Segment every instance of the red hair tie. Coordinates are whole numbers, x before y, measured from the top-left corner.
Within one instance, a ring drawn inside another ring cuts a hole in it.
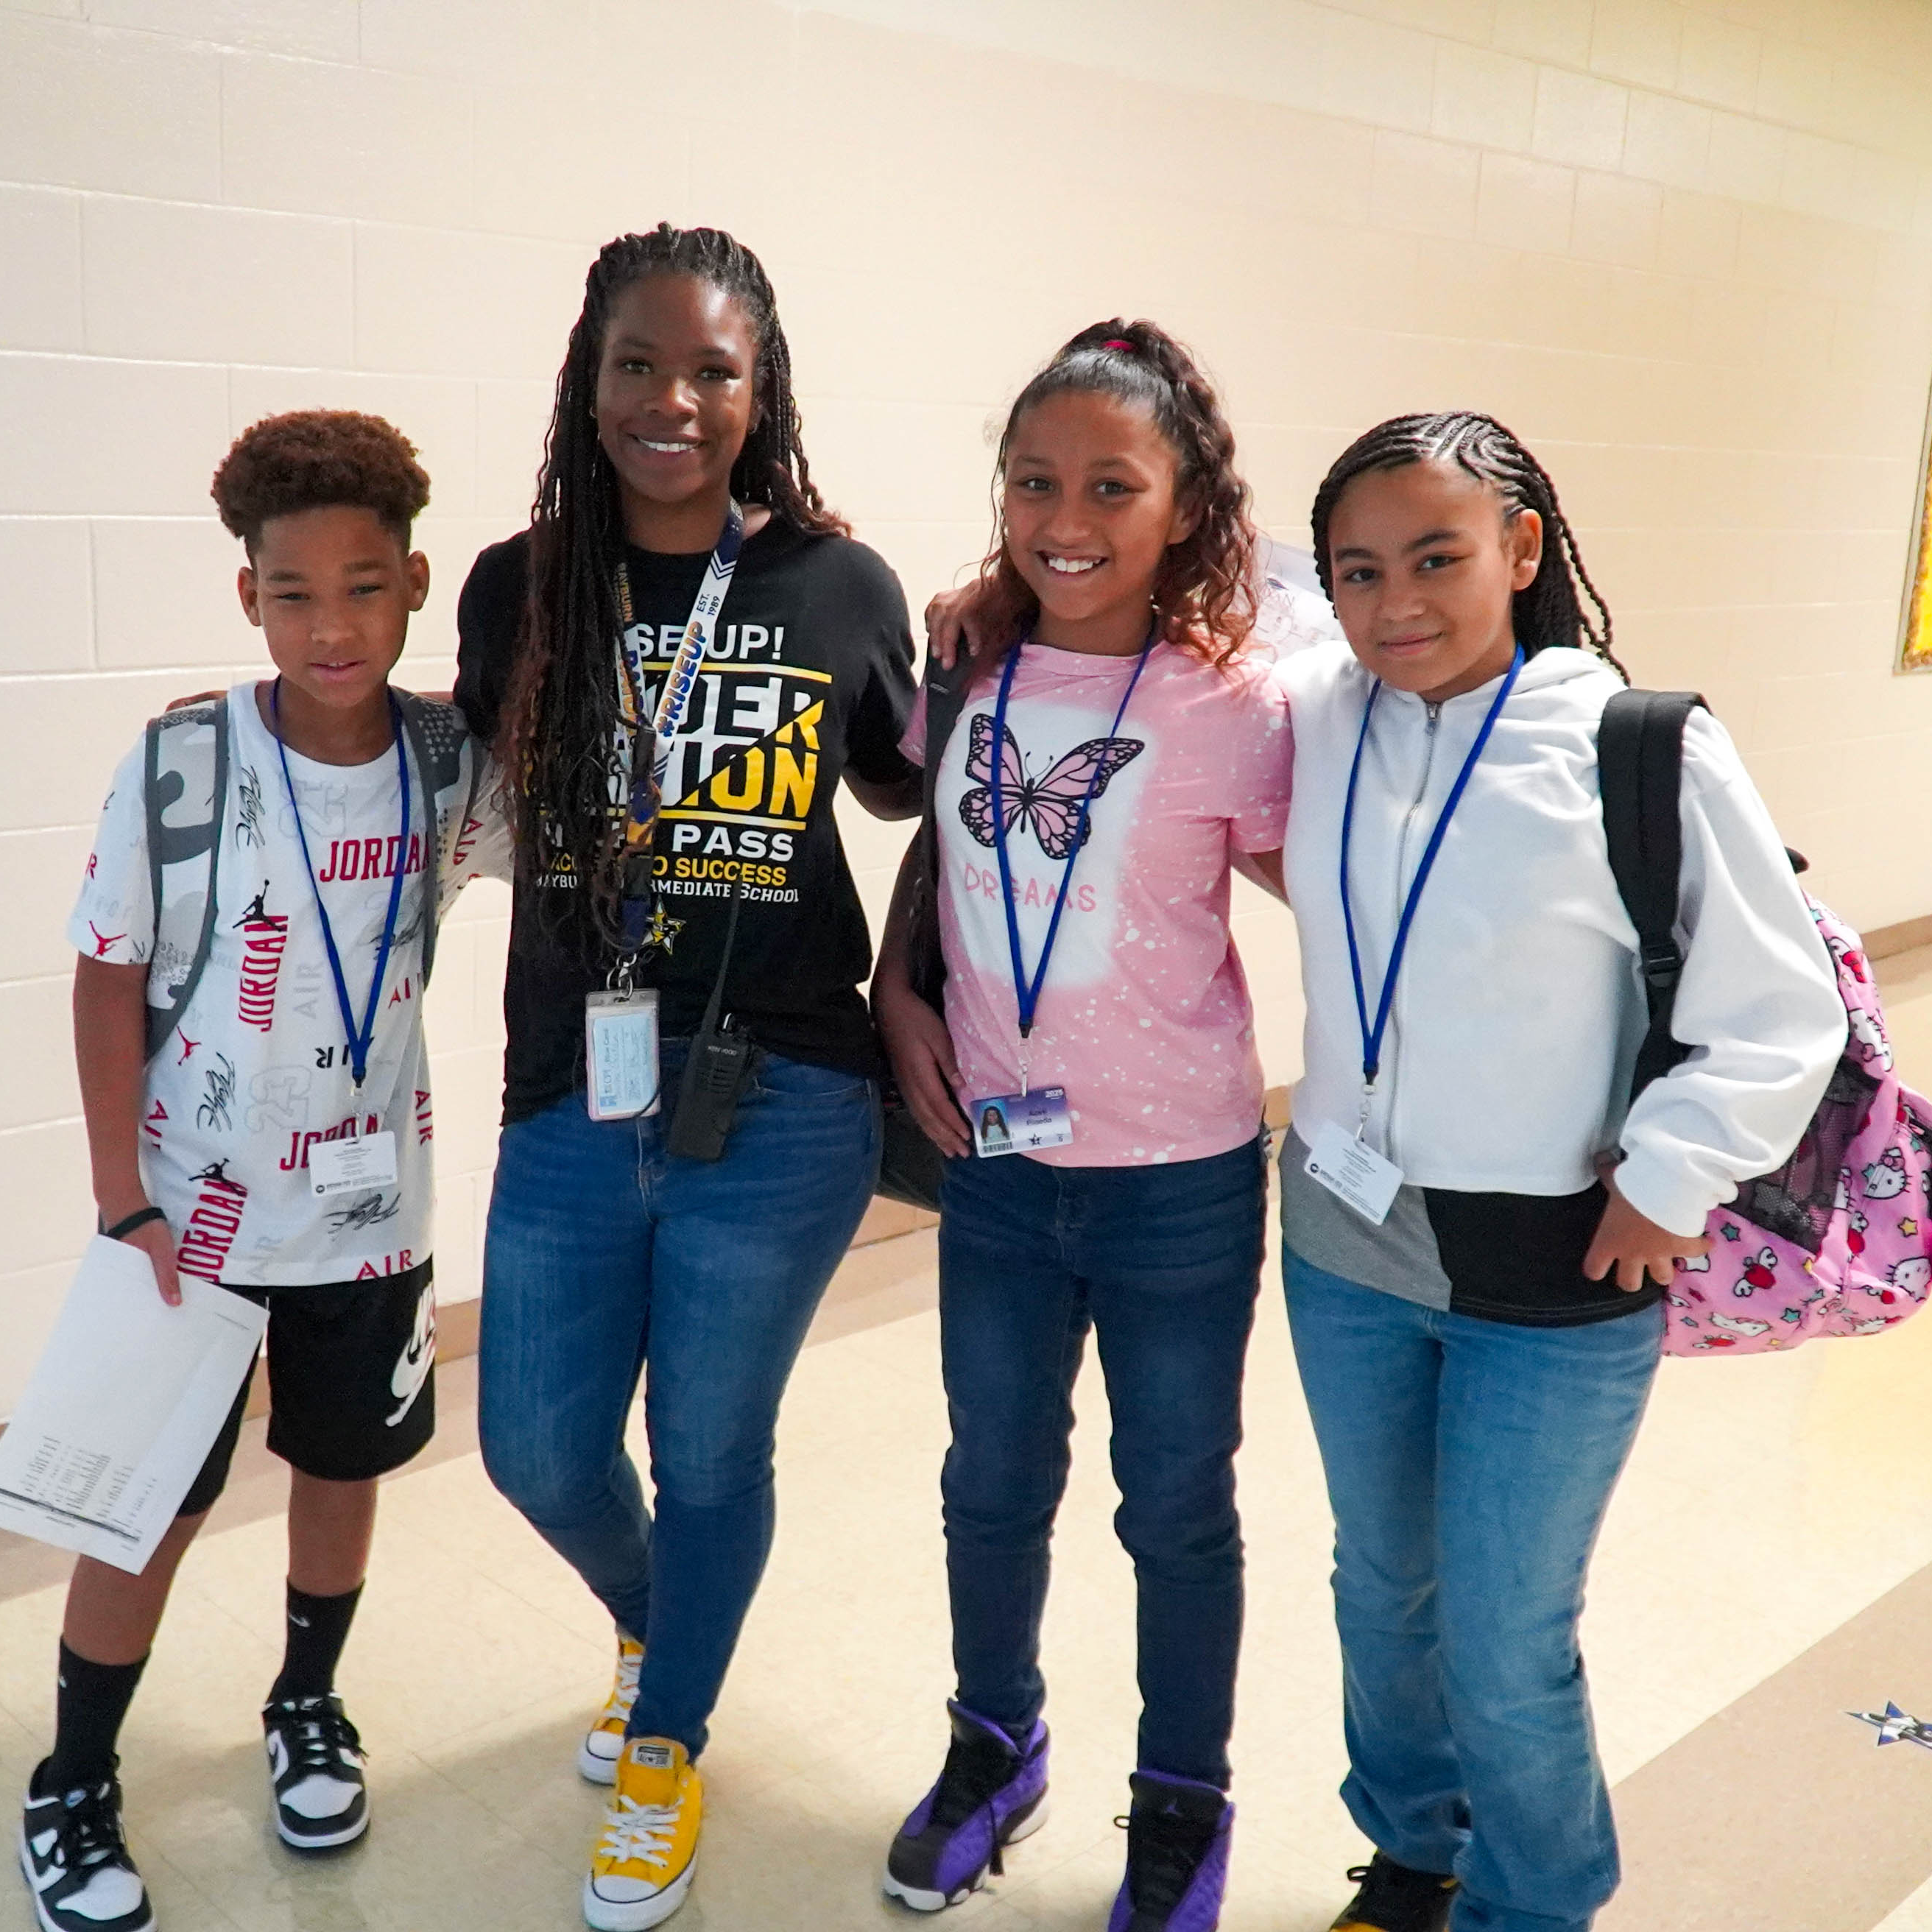
[[[1101,346],[1105,350],[1118,350],[1132,352],[1136,346],[1127,339],[1115,338],[1106,340]]]

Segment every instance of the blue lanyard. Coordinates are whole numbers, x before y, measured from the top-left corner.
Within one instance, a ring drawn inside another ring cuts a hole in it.
[[[356,1025],[339,952],[315,874],[279,723],[279,676],[272,690],[271,706],[278,748],[298,837],[316,906],[348,1043],[354,1087],[359,1092],[364,1080],[379,1000],[394,940],[407,861],[410,812],[410,783],[404,728],[399,708],[392,692],[388,702],[394,731],[401,799],[401,827],[386,917],[373,980],[361,1027]]]
[[[1004,666],[994,708],[991,787],[994,840],[1001,882],[1021,1040],[1024,1042],[1030,1034],[1064,908],[1072,872],[1086,836],[1090,806],[1107,769],[1103,760],[1096,760],[1082,801],[1072,838],[1036,968],[1029,981],[1024,969],[1010,862],[1006,824],[1002,803],[1002,772],[1006,738],[1006,721],[1010,690],[1024,644],[1010,650]],[[1117,710],[1108,736],[1117,736],[1130,699],[1149,659],[1155,640],[1151,634],[1142,649]]]
[[[1372,1088],[1379,1070],[1381,1049],[1391,1009],[1394,988],[1418,905],[1451,819],[1525,661],[1520,645],[1431,832],[1399,919],[1372,1028],[1370,1022],[1348,886],[1348,858],[1358,775],[1376,700],[1383,686],[1378,678],[1372,688],[1364,711],[1348,781],[1342,829],[1340,869],[1341,897],[1363,1046],[1362,1069],[1366,1087]]]

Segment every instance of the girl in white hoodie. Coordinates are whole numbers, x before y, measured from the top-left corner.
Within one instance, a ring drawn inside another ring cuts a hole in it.
[[[1546,474],[1510,432],[1485,416],[1398,418],[1352,445],[1324,481],[1312,512],[1316,562],[1348,639],[1288,661],[1298,760],[1283,867],[1299,922],[1309,1024],[1282,1172],[1285,1270],[1293,1336],[1337,1522],[1335,1593],[1345,1660],[1348,1808],[1378,1851],[1336,1928],[1384,1932],[1583,1932],[1618,1882],[1616,1847],[1576,1636],[1589,1552],[1643,1410],[1660,1355],[1661,1288],[1678,1258],[1702,1253],[1706,1214],[1796,1146],[1845,1041],[1832,970],[1768,817],[1722,726],[1700,710],[1684,733],[1681,939],[1688,956],[1673,1024],[1690,1056],[1627,1105],[1646,1011],[1634,932],[1612,881],[1600,811],[1595,740],[1604,705],[1622,683],[1610,628]]]

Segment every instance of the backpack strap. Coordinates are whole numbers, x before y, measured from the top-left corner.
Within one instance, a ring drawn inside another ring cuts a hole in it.
[[[418,776],[425,819],[424,869],[427,894],[421,956],[421,980],[427,988],[433,970],[440,916],[443,827],[452,826],[452,842],[460,837],[475,801],[484,763],[478,746],[472,752],[470,786],[459,810],[446,798],[460,776],[463,745],[467,728],[454,706],[426,699],[411,692],[394,692],[404,723],[404,734]]]
[[[146,1008],[146,1058],[151,1060],[170,1036],[193,996],[211,952],[217,905],[220,836],[229,776],[228,704],[225,696],[209,704],[186,707],[151,720],[146,727],[143,775],[143,800],[155,944],[151,959]],[[167,929],[170,908],[184,920],[196,913],[192,893],[166,892],[164,877],[170,868],[197,860],[206,857],[206,882],[191,941],[184,930],[178,940]],[[185,800],[190,812],[186,820],[170,814]],[[162,1000],[155,1000],[157,972],[161,975]],[[182,976],[170,983],[166,976],[178,969]]]
[[[1598,740],[1599,784],[1610,864],[1622,901],[1637,934],[1649,1022],[1632,1077],[1631,1098],[1683,1060],[1689,1051],[1671,1032],[1675,1000],[1684,962],[1674,932],[1678,922],[1682,852],[1679,808],[1684,731],[1689,714],[1706,701],[1696,692],[1629,690],[1612,694],[1602,715]]]
[[[922,782],[922,812],[917,838],[917,869],[914,879],[909,914],[908,942],[909,977],[920,996],[938,1010],[943,998],[945,969],[939,934],[940,852],[936,800],[940,766],[962,711],[974,667],[970,658],[962,656],[948,668],[928,656],[925,669],[926,730]]]
[[[950,668],[941,667],[928,657],[924,676],[926,699],[923,794],[924,812],[929,819],[934,815],[938,769],[962,709],[973,668],[970,660],[962,656]]]

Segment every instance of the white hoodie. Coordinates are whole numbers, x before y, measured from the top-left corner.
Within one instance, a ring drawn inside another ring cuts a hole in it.
[[[1642,1214],[1676,1233],[1694,1236],[1741,1182],[1778,1166],[1795,1149],[1845,1044],[1848,1025],[1832,965],[1766,810],[1723,727],[1706,712],[1693,712],[1684,733],[1679,939],[1687,956],[1672,1030],[1693,1052],[1626,1112],[1625,1097],[1646,1014],[1634,934],[1611,873],[1599,797],[1596,742],[1600,714],[1620,681],[1590,652],[1551,647],[1527,660],[1450,824],[1411,930],[1383,1045],[1367,1136],[1415,1186],[1540,1196],[1570,1195],[1591,1185],[1597,1153],[1622,1145],[1618,1188]],[[1330,1120],[1353,1132],[1360,1110],[1362,1052],[1339,886],[1342,812],[1371,679],[1345,645],[1322,644],[1281,666],[1292,704],[1297,768],[1283,860],[1289,898],[1298,916],[1308,1019],[1294,1117],[1304,1141]],[[1498,680],[1436,706],[1386,686],[1377,700],[1360,767],[1349,859],[1351,899],[1372,1020],[1402,904],[1433,826],[1496,692]]]

